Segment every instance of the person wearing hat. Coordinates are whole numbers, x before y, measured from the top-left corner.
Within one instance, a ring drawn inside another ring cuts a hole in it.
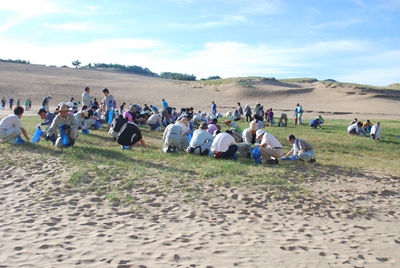
[[[235,140],[232,134],[232,131],[228,130],[215,136],[210,149],[213,153],[215,158],[220,159],[229,159],[236,160],[237,158],[236,153],[238,149],[238,147],[235,142]]]
[[[44,134],[45,137],[47,133],[47,132],[51,125],[55,117],[55,114],[50,112],[46,112],[46,110],[42,108],[38,111],[38,116],[39,114],[40,118],[44,120],[43,122],[38,124],[38,127],[45,126],[47,127],[45,128],[47,129],[43,130]],[[50,138],[50,139],[54,144],[56,140],[56,135],[52,135]]]
[[[102,92],[103,92],[104,96],[102,100],[102,111],[105,115],[105,123],[108,123],[109,121],[109,113],[110,111],[114,106],[115,99],[114,99],[113,95],[110,94],[108,89],[106,88],[104,88]]]
[[[287,137],[288,142],[293,145],[292,149],[281,159],[287,159],[291,156],[297,156],[299,160],[300,160],[312,163],[316,162],[315,157],[315,153],[313,148],[309,142],[297,138],[292,134]]]
[[[236,140],[240,140],[242,137],[242,132],[239,126],[236,122],[231,121],[231,120],[228,119],[223,122],[226,126],[230,127],[230,129],[233,133],[233,137],[234,136]]]
[[[42,108],[46,110],[47,113],[49,110],[49,103],[51,98],[52,100],[52,96],[50,95],[46,96],[45,96],[42,101]]]
[[[84,92],[82,94],[82,105],[86,105],[87,107],[91,107],[93,97],[92,97],[88,94],[90,94],[90,89],[89,87],[85,87]]]
[[[69,141],[69,146],[73,146],[78,136],[78,123],[74,115],[69,113],[70,110],[67,104],[62,104],[56,112],[57,114],[47,132],[45,140],[51,140],[51,136],[53,135],[59,136],[54,144],[58,147],[64,147],[65,145],[62,140],[60,128],[61,124],[68,137]]]
[[[249,158],[251,157],[252,149],[253,145],[257,143],[256,133],[258,129],[258,125],[255,121],[251,121],[249,125],[249,128],[246,128],[243,132],[242,136],[243,142],[237,144],[239,153],[244,157]]]
[[[266,163],[271,164],[278,164],[278,158],[280,158],[284,156],[284,152],[282,144],[278,141],[278,139],[271,134],[261,129],[257,130],[256,135],[257,139],[261,141],[260,144],[260,153],[262,158]]]
[[[16,139],[22,133],[28,142],[30,140],[28,135],[26,131],[22,125],[21,118],[24,112],[24,109],[20,106],[19,106],[14,109],[14,114],[10,115],[7,116],[0,121],[0,143],[3,143],[12,141]]]
[[[204,122],[200,126],[200,128],[194,131],[193,136],[188,147],[186,151],[193,154],[200,155],[208,155],[210,149],[215,136],[214,136],[207,132],[208,126],[208,124]]]

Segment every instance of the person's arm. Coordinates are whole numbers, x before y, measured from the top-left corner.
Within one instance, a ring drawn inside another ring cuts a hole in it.
[[[146,145],[146,144],[143,138],[139,140],[141,141],[140,142],[143,148],[147,150],[148,148]]]
[[[283,157],[286,158],[287,158],[293,155],[294,148],[293,150],[293,148]]]
[[[29,143],[30,139],[25,129],[22,127],[21,130],[24,136],[27,140]]]

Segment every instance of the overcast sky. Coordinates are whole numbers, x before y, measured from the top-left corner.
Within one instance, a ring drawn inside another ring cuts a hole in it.
[[[198,0],[167,0],[161,1],[145,0],[0,0],[0,59],[28,59],[31,63],[62,66],[71,64],[73,60],[80,60],[83,65],[99,62],[141,66],[157,73],[166,71],[193,74],[199,79],[217,75],[221,77],[256,76],[283,78],[308,77],[376,85],[387,85],[400,82],[400,0]]]

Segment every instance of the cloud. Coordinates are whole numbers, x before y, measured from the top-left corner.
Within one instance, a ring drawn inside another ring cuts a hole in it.
[[[46,23],[42,25],[44,26],[43,27],[56,29],[69,30],[86,30],[89,28],[87,23],[74,23],[58,24],[54,24]]]
[[[47,13],[56,13],[60,11],[60,9],[50,1],[36,0],[15,0],[11,1],[0,1],[0,10],[9,11],[15,12],[23,16],[27,17],[38,16]]]

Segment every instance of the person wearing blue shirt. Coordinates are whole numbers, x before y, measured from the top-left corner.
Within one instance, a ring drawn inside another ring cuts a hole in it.
[[[321,129],[322,127],[320,121],[320,120],[321,119],[317,118],[312,120],[311,121],[309,125],[311,129],[312,128],[317,129],[318,125]]]
[[[217,115],[217,106],[214,101],[212,101],[211,112],[212,114]]]
[[[150,107],[155,113],[159,113],[157,112],[159,111],[157,107],[153,105],[150,105]]]
[[[166,99],[162,99],[162,104],[164,108],[170,107],[169,106],[169,104],[164,100]]]

